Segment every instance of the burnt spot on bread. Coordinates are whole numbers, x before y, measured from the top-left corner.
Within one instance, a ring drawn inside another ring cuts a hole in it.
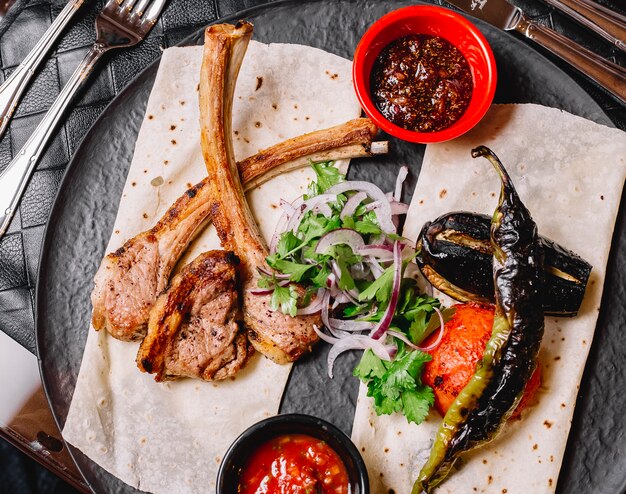
[[[171,142],[172,145],[176,145],[177,143],[178,142],[174,139],[172,139]]]
[[[257,91],[262,87],[263,81],[263,77],[261,76],[257,76],[256,79],[256,84],[255,91]]]
[[[150,114],[147,118],[150,120],[153,120],[154,118],[154,116]]]
[[[170,127],[170,131],[174,131],[177,127],[175,124],[171,124]]]

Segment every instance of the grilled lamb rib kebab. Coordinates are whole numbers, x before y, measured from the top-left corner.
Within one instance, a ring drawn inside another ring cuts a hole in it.
[[[313,326],[322,324],[318,315],[292,317],[271,309],[269,295],[258,295],[251,292],[257,288],[258,268],[268,269],[265,260],[267,249],[247,204],[234,158],[231,127],[232,121],[232,102],[236,78],[252,32],[252,24],[240,22],[236,27],[227,24],[211,26],[205,32],[204,51],[200,82],[200,103],[201,145],[208,173],[212,179],[209,183],[212,199],[211,216],[223,246],[226,250],[232,250],[239,257],[242,286],[242,303],[244,323],[250,341],[256,349],[277,363],[285,363],[296,360],[318,340]]]
[[[126,242],[123,247],[105,257],[95,277],[95,287],[91,297],[93,308],[92,324],[96,330],[106,329],[115,338],[126,341],[141,339],[145,336],[149,313],[158,295],[167,285],[171,272],[191,241],[209,219],[208,177],[182,195],[152,229],[141,233]],[[378,129],[369,119],[362,118],[352,120],[340,125],[306,134],[275,145],[239,163],[238,167],[245,190],[249,190],[280,173],[302,167],[311,161],[369,156],[373,153],[386,153],[386,142],[381,143],[371,142]]]
[[[254,352],[239,324],[240,317],[236,270],[238,259],[229,251],[210,251],[200,255],[173,278],[168,289],[159,296],[150,314],[148,333],[141,343],[137,357],[137,365],[143,372],[156,373],[155,380],[160,381],[183,377],[199,378],[205,380],[218,380],[232,376],[242,368]]]

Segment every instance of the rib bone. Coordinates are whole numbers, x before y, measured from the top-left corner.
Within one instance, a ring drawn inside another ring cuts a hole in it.
[[[265,260],[267,249],[247,204],[234,158],[231,129],[232,117],[232,102],[236,78],[248,42],[252,33],[252,25],[244,23],[234,27],[229,25],[211,26],[205,31],[205,42],[200,87],[200,113],[202,150],[210,180],[209,187],[212,197],[211,216],[223,247],[234,252],[239,257],[242,286],[242,303],[244,322],[250,341],[255,348],[277,363],[284,363],[295,360],[311,348],[318,338],[314,330],[314,324],[320,325],[319,315],[292,317],[270,308],[270,296],[250,293],[257,288],[258,268],[268,269]]]

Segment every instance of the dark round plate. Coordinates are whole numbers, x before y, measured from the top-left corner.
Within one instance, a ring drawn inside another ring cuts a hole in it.
[[[37,346],[43,380],[53,413],[60,427],[65,424],[85,345],[91,312],[89,297],[95,272],[105,252],[148,98],[157,70],[155,63],[145,71],[112,102],[89,132],[69,166],[52,211],[43,246],[36,296]],[[624,234],[625,224],[623,211],[619,218],[609,266],[602,311],[591,357],[588,363],[558,489],[562,493],[621,493],[626,483],[626,457],[621,448],[625,433],[626,372],[615,370],[621,363],[619,322],[624,318],[623,295],[618,294],[618,267],[625,263]],[[255,23],[255,39],[266,42],[290,42],[310,45],[350,58],[361,35],[372,22],[392,9],[415,3],[406,1],[320,0],[308,2],[291,1],[257,8],[223,20],[232,21],[245,17]],[[537,103],[559,108],[607,125],[612,123],[589,95],[562,71],[526,45],[508,34],[477,22],[491,44],[498,64],[499,79],[495,102]],[[349,434],[351,429],[358,383],[350,374],[358,355],[342,358],[336,367],[336,377],[331,382],[326,376],[326,349],[322,348],[295,365],[281,404],[281,412],[309,413],[329,420]],[[377,161],[358,160],[353,163],[349,176],[375,182],[385,190],[392,190],[399,165],[406,163],[412,168],[405,200],[409,200],[420,169],[424,147],[392,140],[392,154]],[[130,488],[70,447],[78,466],[95,492],[134,492]],[[185,44],[201,44],[200,31]]]

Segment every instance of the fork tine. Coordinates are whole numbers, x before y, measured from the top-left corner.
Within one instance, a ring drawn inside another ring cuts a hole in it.
[[[103,6],[102,12],[118,13],[120,6],[122,0],[108,0],[106,4]]]
[[[125,11],[131,12],[135,3],[136,3],[136,0],[124,0],[122,4],[121,2],[120,8],[122,11],[127,10]]]
[[[147,24],[153,25],[155,23],[164,7],[167,1],[168,0],[154,0],[146,11],[144,16],[142,25]]]
[[[137,15],[138,17],[142,17],[146,9],[146,8],[150,2],[150,0],[139,0],[135,6],[134,9],[133,15]]]

